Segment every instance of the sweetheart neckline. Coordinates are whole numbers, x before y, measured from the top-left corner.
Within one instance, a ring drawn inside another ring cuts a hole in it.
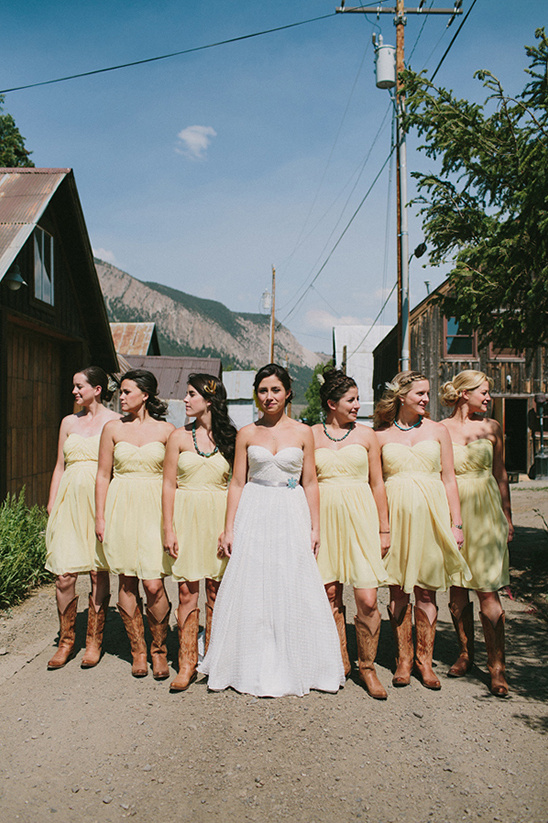
[[[367,451],[366,447],[361,444],[357,443],[348,444],[338,449],[332,449],[328,447],[319,447],[314,451],[327,451],[335,454],[339,453],[345,449],[355,447],[361,448]]]
[[[383,444],[381,450],[385,448],[390,445],[401,446],[405,448],[412,449],[424,443],[435,443],[439,445],[439,441],[432,439],[426,439],[428,440],[423,440],[411,445],[409,444],[390,442]]]
[[[132,446],[137,449],[140,449],[153,444],[159,444],[165,447],[165,444],[161,441],[155,440],[145,444],[139,445],[134,444],[129,441],[120,440],[114,444],[114,448],[119,445],[124,443],[128,445]]]
[[[67,436],[66,440],[67,439],[72,436],[76,436],[80,438],[81,439],[86,440],[91,439],[95,437],[101,437],[100,433],[86,436],[80,434],[76,432],[70,432]]]
[[[276,457],[284,451],[291,450],[296,450],[303,453],[303,449],[301,447],[293,446],[284,447],[275,453],[271,452],[270,449],[259,444],[249,444],[247,448],[259,448],[269,453],[272,457]]]
[[[478,438],[466,444],[462,444],[453,442],[452,443],[453,446],[459,446],[463,448],[466,448],[471,445],[475,443],[482,442],[486,442],[493,446],[493,445],[492,441],[487,438]]]

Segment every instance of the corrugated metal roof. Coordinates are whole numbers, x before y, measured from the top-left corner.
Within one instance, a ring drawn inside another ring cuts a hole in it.
[[[111,322],[110,326],[114,342],[115,349],[119,354],[136,356],[149,354],[150,347],[155,327],[155,323],[115,323]]]
[[[62,181],[70,171],[69,169],[23,169],[17,170],[0,168],[0,279],[4,275],[32,232]]]
[[[220,379],[222,372],[222,364],[219,358],[180,357],[160,356],[131,356],[127,355],[126,358],[133,370],[139,368],[149,370],[156,376],[159,388],[159,395],[162,399],[182,400],[186,394],[189,374],[193,372],[210,374]]]

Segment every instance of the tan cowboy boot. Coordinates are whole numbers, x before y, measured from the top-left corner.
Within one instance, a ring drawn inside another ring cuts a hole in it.
[[[351,671],[351,665],[347,648],[346,625],[346,613],[344,607],[333,614],[339,637],[341,654],[344,670],[345,677],[348,677]]]
[[[460,614],[455,604],[450,603],[449,607],[456,633],[458,638],[460,649],[459,657],[446,674],[451,677],[462,677],[472,668],[475,654],[474,637],[473,608],[473,604],[469,601],[462,609]]]
[[[167,612],[161,621],[158,621],[151,609],[147,607],[146,613],[150,630],[152,636],[151,651],[152,666],[154,679],[161,680],[166,679],[169,675],[169,668],[167,660],[167,649],[166,642],[169,626],[169,620],[171,609],[171,604],[169,604]]]
[[[360,621],[356,615],[354,620],[355,624],[358,652],[358,661],[360,678],[364,684],[368,692],[373,698],[382,700],[387,699],[387,693],[378,678],[375,670],[374,663],[377,651],[380,632],[380,614],[379,619],[376,629],[372,632],[370,628],[367,624]]]
[[[397,649],[396,664],[396,670],[392,680],[392,684],[397,687],[401,687],[409,685],[413,663],[413,656],[414,652],[413,648],[412,627],[412,608],[409,603],[396,620],[393,615],[389,607],[388,610],[389,619],[396,642]]]
[[[505,611],[502,612],[495,626],[492,623],[480,610],[480,616],[484,633],[487,652],[488,668],[491,677],[490,690],[495,696],[504,697],[508,696],[508,685],[505,676]]]
[[[188,614],[183,624],[178,621],[179,647],[179,670],[177,675],[170,685],[170,691],[185,691],[196,678],[197,674],[196,670],[198,659],[199,609],[196,608]]]
[[[433,690],[437,690],[441,689],[441,683],[434,673],[432,666],[434,644],[437,619],[437,615],[432,624],[431,624],[425,612],[421,609],[415,606],[415,622],[416,642],[415,665],[417,671],[424,686]]]
[[[212,622],[213,614],[213,607],[206,603],[206,622],[204,644],[204,657],[207,652],[209,644],[210,639]]]
[[[85,652],[81,662],[81,668],[90,668],[96,666],[101,658],[104,629],[110,596],[106,596],[97,612],[90,593],[88,604],[88,617]]]
[[[78,597],[76,596],[65,608],[64,612],[58,611],[60,625],[58,649],[52,658],[48,661],[47,668],[51,670],[63,667],[74,654],[75,638],[75,627],[77,612]]]
[[[142,677],[146,676],[148,672],[147,657],[147,649],[145,640],[143,619],[140,604],[136,604],[133,615],[129,615],[118,602],[117,606],[123,621],[130,643],[133,661],[132,666],[132,675],[135,677]]]

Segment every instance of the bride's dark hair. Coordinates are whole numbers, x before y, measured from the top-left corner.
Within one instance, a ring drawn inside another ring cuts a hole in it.
[[[203,373],[191,373],[188,378],[188,382],[204,399],[210,403],[211,419],[211,431],[214,441],[220,452],[232,467],[233,463],[237,430],[231,421],[228,414],[227,397],[225,386],[219,379],[212,375]]]

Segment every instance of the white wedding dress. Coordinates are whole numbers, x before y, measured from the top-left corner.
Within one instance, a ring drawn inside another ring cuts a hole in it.
[[[304,453],[297,447],[286,447],[274,455],[261,445],[250,445],[248,449],[249,479],[243,490],[235,519],[233,551],[216,598],[209,649],[198,670],[209,675],[208,687],[214,691],[231,687],[240,692],[261,696],[305,695],[312,689],[335,693],[345,681],[336,626],[311,547],[311,526],[309,509],[303,488],[299,483]]]

